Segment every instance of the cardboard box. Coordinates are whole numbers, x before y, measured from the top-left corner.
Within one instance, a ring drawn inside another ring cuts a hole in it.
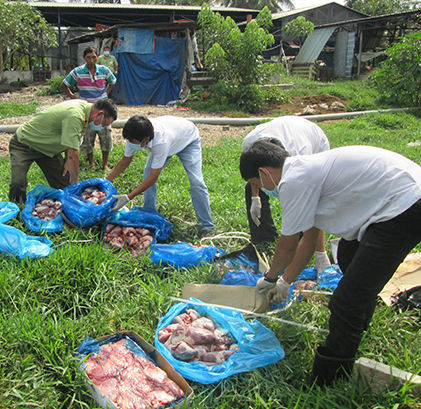
[[[258,313],[263,313],[269,310],[270,306],[270,301],[268,293],[261,294],[257,293],[255,287],[245,286],[225,285],[217,284],[201,284],[185,283],[183,290],[183,298],[186,299],[193,297],[205,303],[213,304],[240,309]],[[234,258],[238,255],[249,252],[254,253],[258,263],[259,272],[263,274],[269,270],[269,264],[260,254],[255,246],[250,242],[247,247],[223,256],[220,259],[221,261],[227,258]]]
[[[184,392],[184,401],[176,405],[171,406],[171,408],[188,408],[194,392],[185,379],[179,374],[175,370],[161,354],[161,353],[136,333],[132,331],[120,331],[119,334],[124,334],[129,336],[138,343],[145,352],[152,358],[156,365],[167,373],[168,377],[178,385]],[[85,374],[87,381],[87,387],[91,392],[91,394],[98,404],[100,406],[105,409],[119,409],[110,398],[102,393]],[[116,334],[112,334],[96,338],[97,341],[101,342],[106,340]],[[80,368],[84,372],[84,367],[81,364]]]
[[[193,297],[205,303],[214,304],[241,309],[258,313],[262,313],[268,310],[270,305],[268,297],[268,293],[261,294],[256,292],[255,287],[245,286],[239,286],[215,284],[199,284],[185,283],[183,290],[183,298],[186,299]]]

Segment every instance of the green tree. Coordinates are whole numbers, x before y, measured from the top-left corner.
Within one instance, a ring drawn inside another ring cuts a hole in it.
[[[283,31],[285,35],[289,37],[293,40],[297,37],[299,40],[299,45],[301,46],[304,38],[314,31],[314,24],[311,22],[306,20],[304,16],[300,16],[295,19],[289,22],[283,27]]]
[[[198,16],[198,22],[203,30],[203,37],[205,41],[205,64],[212,75],[218,79],[217,90],[214,94],[228,103],[233,103],[250,112],[255,112],[260,109],[262,102],[262,96],[258,84],[264,80],[262,66],[262,53],[268,46],[273,44],[274,39],[268,30],[272,24],[272,18],[269,10],[266,6],[254,20],[247,24],[243,33],[230,17],[224,18],[218,13],[213,13],[209,6],[204,4]]]
[[[371,79],[379,91],[388,102],[399,105],[420,107],[421,100],[421,32],[412,34],[400,39],[401,41],[395,44],[384,52],[388,58],[382,63],[380,67],[373,72]]]
[[[416,0],[351,0],[347,0],[345,5],[355,10],[370,16],[376,16],[380,15],[396,13],[408,11],[420,5],[420,1]]]
[[[33,55],[33,50],[39,47],[50,47],[57,46],[57,37],[54,28],[48,24],[39,11],[29,4],[23,1],[15,1],[11,2],[4,0],[0,0],[0,73],[3,72],[3,68],[13,53],[17,51],[23,54]],[[5,54],[5,60],[2,59]]]

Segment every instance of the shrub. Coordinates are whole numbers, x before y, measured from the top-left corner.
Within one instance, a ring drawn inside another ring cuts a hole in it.
[[[48,85],[36,93],[37,96],[54,95],[62,93],[60,86],[64,78],[64,76],[58,76],[51,79],[47,80],[46,84]]]
[[[263,98],[264,102],[271,104],[288,103],[290,102],[288,98],[283,93],[280,88],[275,85],[268,88],[263,91]]]
[[[204,4],[198,16],[198,22],[203,30],[206,51],[205,60],[210,74],[217,78],[218,82],[213,88],[212,95],[222,103],[235,103],[243,110],[253,113],[262,103],[262,97],[261,92],[255,88],[262,80],[262,68],[263,62],[261,54],[267,47],[273,43],[273,37],[267,30],[272,24],[272,18],[267,6],[259,13],[256,19],[247,24],[243,33],[230,17],[224,18],[218,13],[213,13],[208,5]]]
[[[384,52],[389,57],[382,63],[380,68],[374,71],[371,77],[371,80],[383,96],[385,100],[391,104],[406,106],[413,106],[418,107],[421,101],[420,97],[421,91],[421,32],[420,32],[401,38],[401,42],[395,44]]]

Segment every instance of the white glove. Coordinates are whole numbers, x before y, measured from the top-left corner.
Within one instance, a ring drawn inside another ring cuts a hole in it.
[[[272,301],[275,304],[280,304],[288,299],[289,291],[291,284],[289,284],[284,280],[282,276],[277,280],[276,287],[269,292],[273,294]]]
[[[316,250],[315,255],[315,265],[317,272],[317,277],[321,276],[320,275],[327,267],[331,266],[331,263],[327,254],[327,252],[317,252]]]
[[[261,222],[260,223],[261,211],[261,200],[259,196],[257,196],[251,198],[252,202],[250,210],[250,214],[252,219],[257,226],[259,226]]]
[[[259,293],[263,293],[268,291],[272,289],[276,286],[276,282],[270,282],[265,279],[265,277],[263,277],[259,279],[256,285],[256,291]]]
[[[113,195],[113,199],[114,197],[116,200],[115,206],[112,209],[112,211],[116,211],[120,209],[130,202],[128,195]]]

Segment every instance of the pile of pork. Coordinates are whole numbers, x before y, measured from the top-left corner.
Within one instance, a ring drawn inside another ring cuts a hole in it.
[[[224,329],[214,320],[210,317],[202,317],[195,309],[187,309],[186,312],[176,316],[169,326],[161,329],[158,334],[158,340],[163,343],[175,358],[182,361],[199,361],[207,365],[219,365],[226,361],[231,355],[240,350],[236,341],[232,334],[228,331]]]
[[[184,396],[184,392],[175,382],[168,378],[167,374],[150,360],[131,352],[126,346],[126,342],[134,342],[130,340],[123,339],[118,342],[102,345],[100,353],[91,355],[85,360],[86,374],[102,393],[108,396],[120,409],[136,409],[157,408],[179,400]]]
[[[82,198],[90,201],[97,205],[101,204],[106,198],[106,194],[97,187],[95,186],[89,186],[91,187],[86,187],[82,192],[80,196]]]
[[[46,222],[51,221],[57,217],[60,213],[62,205],[60,201],[49,198],[44,198],[35,204],[32,211],[32,215]]]
[[[152,232],[148,229],[144,228],[137,228],[117,225],[110,223],[106,227],[104,238],[105,245],[113,250],[127,249],[132,257],[141,257],[146,254],[147,248],[152,242],[154,237]]]

